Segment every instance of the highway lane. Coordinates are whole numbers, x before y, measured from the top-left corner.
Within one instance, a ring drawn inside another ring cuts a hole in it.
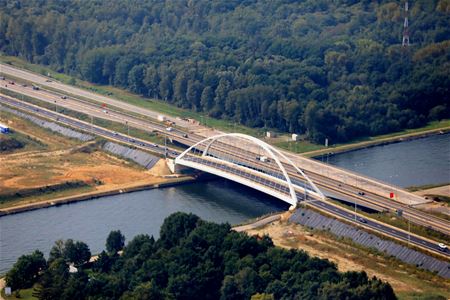
[[[47,91],[35,91],[30,87],[24,87],[17,84],[13,85],[8,85],[8,89],[20,93],[60,106],[76,111],[82,112],[102,119],[119,122],[137,128],[144,130],[154,130],[160,132],[172,139],[186,145],[191,145],[204,137],[190,133],[186,138],[186,132],[175,128],[170,132],[167,131],[165,126],[154,122],[150,122],[128,114],[109,108],[105,109],[99,105],[95,105],[88,101],[67,97],[67,99],[61,99],[61,94]],[[405,218],[410,218],[412,222],[428,227],[430,226],[450,236],[450,222],[441,219],[409,207],[373,193],[366,191],[364,196],[357,195],[361,190],[350,185],[338,182],[318,173],[305,170],[302,165],[303,171],[318,185],[329,194],[338,194],[340,198],[351,202],[355,202],[360,206],[364,206],[380,210],[402,210]],[[244,155],[246,152],[249,159],[253,160],[255,154],[249,148],[245,153],[240,149],[224,143],[218,143],[220,147],[226,149],[234,155]],[[294,168],[287,166],[287,170],[293,178],[298,177]]]
[[[364,177],[349,171],[325,164],[284,151],[283,152],[298,165],[300,165],[307,170],[322,176],[331,177],[336,181],[346,181],[346,184],[356,186],[359,184],[361,189],[367,190],[382,197],[387,198],[390,192],[395,192],[396,196],[396,201],[402,202],[406,205],[413,205],[427,202],[424,198],[405,191],[405,190],[370,178]],[[101,95],[55,81],[44,76],[3,64],[0,64],[0,72],[4,74],[26,79],[26,80],[35,82],[42,86],[54,89],[58,89],[63,93],[68,93],[94,101],[98,105],[101,103],[106,103],[110,106],[114,106],[138,114],[146,116],[150,116],[155,119],[159,113],[120,101]],[[180,120],[174,120],[169,116],[165,116],[189,130],[193,128],[191,123]],[[199,126],[193,126],[198,128]]]
[[[311,196],[306,197],[307,202],[302,191],[297,190],[296,194],[300,202],[318,209],[326,211],[332,215],[336,215],[343,218],[349,222],[387,235],[398,239],[410,244],[433,251],[450,258],[450,253],[446,252],[442,252],[436,242],[432,242],[419,236],[397,229],[393,227],[364,217],[349,210],[342,208],[331,203],[322,201],[319,199],[311,198]],[[203,165],[218,168],[222,171],[235,175],[240,176],[271,188],[278,184],[276,183],[264,178],[255,178],[254,174],[242,170],[236,167],[231,166],[227,164],[219,164],[216,160],[213,161],[206,158],[198,157],[188,157],[187,159]],[[289,195],[289,190],[287,186],[278,185],[276,189]]]
[[[155,147],[154,143],[149,143],[145,141],[135,139],[131,137],[96,126],[91,126],[90,124],[67,117],[61,114],[37,107],[33,105],[5,97],[0,97],[0,102],[5,103],[30,113],[40,115],[67,125],[76,128],[102,136],[104,136],[110,139],[129,144],[155,152],[162,153],[165,151],[160,147]],[[373,229],[376,231],[384,233],[410,243],[436,252],[442,255],[449,257],[450,253],[442,253],[436,243],[431,242],[426,239],[414,235],[410,235],[402,231],[372,220],[366,219],[365,223],[360,223],[359,225]],[[324,210],[330,213],[344,218],[351,222],[355,222],[354,215],[351,211],[341,208],[330,203],[319,201],[306,201],[305,203]],[[180,153],[175,150],[169,150],[167,154],[171,157],[175,157]],[[303,192],[297,192],[298,199],[303,199]],[[225,170],[230,170],[230,166],[226,166]],[[238,173],[242,174],[242,169]]]
[[[68,126],[82,130],[89,133],[105,137],[109,139],[132,145],[138,148],[142,148],[149,151],[162,155],[165,153],[165,149],[159,145],[143,140],[132,137],[97,126],[71,118],[64,115],[23,102],[6,97],[0,96],[0,102],[7,104],[15,108],[23,110],[32,114],[36,114],[58,122]],[[173,149],[167,148],[167,154],[172,157],[174,157],[180,153]]]
[[[382,211],[400,209],[403,211],[403,218],[408,219],[412,222],[427,227],[431,225],[437,230],[450,236],[450,222],[418,210],[396,202],[391,201],[387,202],[384,198],[366,191],[364,195],[357,194],[362,190],[335,181],[323,176],[303,170],[306,174],[311,179],[324,191],[329,194],[337,194],[338,198],[357,203],[357,205],[363,206],[371,208],[371,205],[365,204],[368,202],[377,208]],[[259,162],[255,159],[256,153],[248,153],[248,151],[243,151],[239,148],[228,144],[218,143],[218,145],[212,144],[210,150],[218,156],[221,154],[226,157],[232,157],[233,160],[246,165],[254,169],[259,169],[265,173],[274,174],[278,171],[278,166],[271,164]],[[288,172],[290,177],[295,180],[305,181],[290,164],[283,164]],[[203,150],[202,145],[199,145],[200,150]],[[278,175],[273,175],[280,177],[279,172]],[[364,200],[366,203],[362,204]]]
[[[9,65],[0,63],[0,72],[6,76],[10,75],[11,76],[25,79],[25,80],[33,82],[40,87],[46,87],[60,90],[65,92],[65,95],[70,94],[85,98],[91,99],[97,102],[98,106],[104,103],[109,106],[113,106],[140,114],[152,118],[156,120],[161,113],[156,112],[151,110],[135,106],[122,101],[116,100],[110,97],[105,96],[59,82],[53,79],[25,70],[19,69]],[[169,121],[177,122],[184,127],[191,128],[193,125],[187,122],[166,115],[166,117]]]

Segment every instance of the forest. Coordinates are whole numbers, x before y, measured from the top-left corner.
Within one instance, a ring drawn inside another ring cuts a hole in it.
[[[303,134],[312,141],[322,143],[326,137],[333,143],[343,142],[365,136],[382,134],[422,126],[428,122],[450,117],[450,0],[410,0],[409,20],[410,47],[402,47],[403,1],[371,0],[156,0],[149,1],[97,0],[0,0],[0,53],[13,55],[96,84],[116,86],[152,99],[159,99],[180,107],[197,111],[252,127],[269,128],[287,132]]]
[[[34,295],[39,299],[171,299],[218,299],[225,300],[254,299],[350,299],[397,299],[391,286],[375,277],[369,279],[365,272],[338,272],[335,264],[327,260],[311,257],[303,251],[291,250],[275,247],[269,237],[253,237],[230,230],[230,224],[217,224],[204,221],[195,215],[178,212],[166,218],[160,230],[160,236],[157,240],[144,234],[138,235],[125,245],[125,238],[120,231],[111,231],[106,241],[106,248],[94,262],[89,262],[91,255],[89,248],[84,242],[69,240],[57,241],[51,250],[47,260],[39,249],[31,254],[21,256],[6,276],[6,282],[14,291],[34,287]],[[69,265],[76,268],[78,272],[69,272]]]

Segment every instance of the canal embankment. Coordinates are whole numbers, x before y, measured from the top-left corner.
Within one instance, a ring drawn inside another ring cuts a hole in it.
[[[385,137],[381,136],[375,137],[365,141],[357,142],[341,145],[334,146],[326,148],[302,153],[303,156],[310,157],[319,157],[322,155],[333,154],[331,155],[345,153],[373,147],[408,141],[427,137],[435,135],[442,134],[450,133],[450,126],[444,126],[431,129],[419,130],[402,134],[391,134]]]
[[[136,184],[125,184],[108,190],[100,191],[95,191],[47,200],[12,206],[0,209],[0,217],[5,215],[23,212],[44,208],[83,201],[114,195],[127,193],[158,188],[170,187],[195,181],[197,179],[193,176],[179,176],[175,177],[171,176],[169,177],[154,178],[147,181]]]

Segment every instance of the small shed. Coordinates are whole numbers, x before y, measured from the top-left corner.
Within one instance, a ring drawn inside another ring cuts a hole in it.
[[[275,138],[276,137],[276,133],[271,131],[267,131],[266,133],[266,137],[269,138]]]
[[[299,139],[299,135],[297,134],[292,134],[292,141],[298,141]]]

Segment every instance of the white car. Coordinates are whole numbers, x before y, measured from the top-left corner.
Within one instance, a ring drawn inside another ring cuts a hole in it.
[[[443,243],[439,243],[438,246],[439,247],[441,251],[446,251],[447,250],[447,246]]]
[[[168,127],[167,126],[166,131],[170,131],[169,132],[173,130],[173,128],[172,127]]]

